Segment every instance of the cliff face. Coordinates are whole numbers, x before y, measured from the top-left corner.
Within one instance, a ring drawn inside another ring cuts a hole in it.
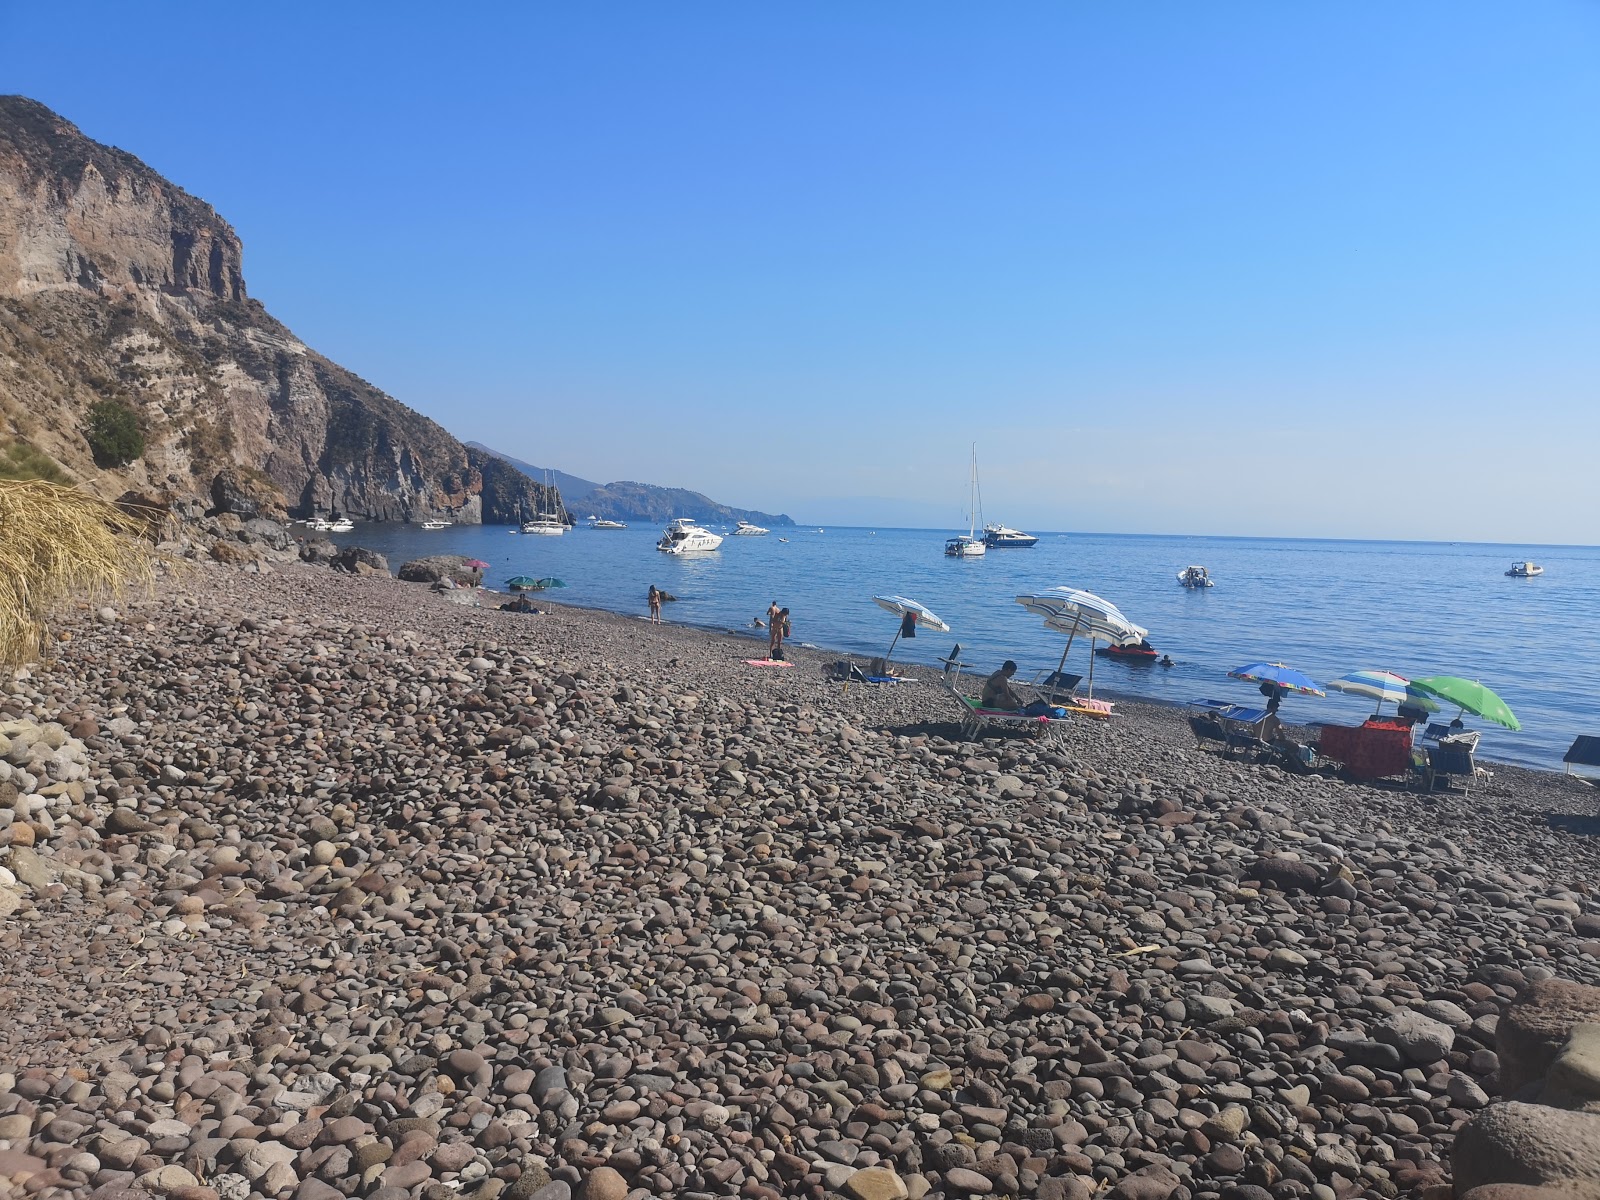
[[[42,105],[16,96],[0,98],[0,442],[24,442],[46,453],[92,491],[110,497],[128,490],[209,494],[214,477],[225,471],[262,502],[302,515],[329,508],[370,520],[515,521],[520,511],[562,511],[560,497],[493,456],[470,450],[439,426],[301,343],[246,293],[238,235],[215,211],[125,152],[98,144]],[[113,471],[96,467],[86,435],[91,405],[114,400],[137,413],[147,446],[141,459]]]

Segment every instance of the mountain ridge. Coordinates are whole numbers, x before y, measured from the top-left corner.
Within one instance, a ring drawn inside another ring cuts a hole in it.
[[[601,484],[550,468],[569,509],[605,519],[663,523],[676,517],[688,517],[705,522],[728,524],[741,520],[768,527],[792,527],[797,523],[786,514],[774,514],[722,504],[692,490],[630,481],[617,481]],[[547,468],[538,467],[476,441],[468,441],[466,446],[497,457],[535,479]]]

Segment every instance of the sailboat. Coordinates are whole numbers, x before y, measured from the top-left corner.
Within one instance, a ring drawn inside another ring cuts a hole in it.
[[[566,526],[558,514],[540,512],[533,519],[522,524],[521,533],[528,534],[558,536],[565,534]],[[553,492],[549,470],[545,471],[545,487],[547,496]]]
[[[983,537],[978,534],[977,498],[978,486],[975,443],[971,459],[969,487],[969,533],[948,539],[945,544],[944,555],[954,557],[977,557],[985,555],[987,547]]]

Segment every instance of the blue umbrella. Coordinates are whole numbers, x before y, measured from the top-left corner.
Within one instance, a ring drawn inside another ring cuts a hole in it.
[[[1255,683],[1270,683],[1282,690],[1323,697],[1325,693],[1310,677],[1281,663],[1256,662],[1235,669],[1227,673],[1232,677]]]

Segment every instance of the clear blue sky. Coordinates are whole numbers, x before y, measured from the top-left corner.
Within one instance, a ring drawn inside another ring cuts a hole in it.
[[[968,444],[977,441],[987,515],[1029,528],[1595,542],[1600,502],[1600,5],[1588,2],[874,4],[41,4],[0,0],[0,88],[33,96],[213,203],[243,236],[249,289],[305,340],[461,435],[585,476],[691,486],[722,500],[826,523],[956,525],[964,506]]]

